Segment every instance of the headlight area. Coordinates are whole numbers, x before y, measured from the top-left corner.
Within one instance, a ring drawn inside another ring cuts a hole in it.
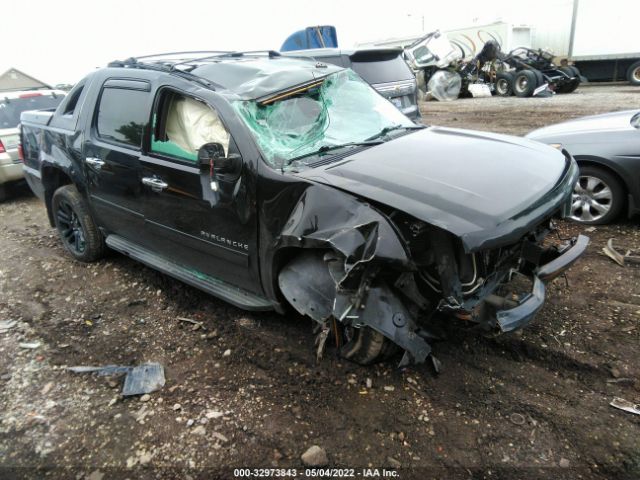
[[[452,234],[419,221],[405,218],[400,221],[396,217],[396,222],[410,249],[417,271],[414,276],[419,291],[438,311],[480,324],[488,329],[498,329],[505,332],[520,328],[530,322],[544,303],[545,291],[544,284],[561,274],[582,255],[590,240],[584,236],[554,242],[555,226],[551,220],[544,222],[516,242],[488,250],[466,253],[460,240]],[[422,316],[421,328],[428,328]]]

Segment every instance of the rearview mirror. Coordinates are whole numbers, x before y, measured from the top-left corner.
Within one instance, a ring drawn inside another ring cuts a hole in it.
[[[198,149],[198,162],[201,169],[212,169],[215,173],[228,174],[239,173],[241,168],[241,157],[237,154],[233,154],[225,155],[224,148],[220,143],[213,142],[205,144]]]

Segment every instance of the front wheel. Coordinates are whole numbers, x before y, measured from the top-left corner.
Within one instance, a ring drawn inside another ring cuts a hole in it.
[[[102,235],[90,214],[86,203],[74,185],[67,185],[57,189],[53,195],[52,206],[55,224],[65,249],[77,260],[84,262],[92,262],[104,256],[105,247]]]
[[[344,343],[340,349],[340,355],[344,358],[362,365],[369,365],[387,359],[399,351],[399,347],[383,335],[369,327],[363,326],[359,328],[347,327],[343,328],[343,335]]]
[[[607,224],[614,220],[620,213],[624,206],[624,188],[621,183],[613,174],[599,167],[586,166],[580,168],[579,179],[573,191],[570,218],[581,223],[594,225]]]

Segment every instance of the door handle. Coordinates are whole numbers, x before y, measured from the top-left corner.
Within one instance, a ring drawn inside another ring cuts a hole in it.
[[[169,185],[162,180],[156,177],[142,177],[142,183],[147,186],[151,187],[152,191],[158,193],[166,189]]]
[[[100,170],[105,163],[105,162],[98,158],[94,157],[86,157],[85,160],[86,163],[97,170]]]

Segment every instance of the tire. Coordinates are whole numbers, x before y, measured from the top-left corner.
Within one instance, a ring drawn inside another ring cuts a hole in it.
[[[536,77],[536,88],[544,84],[545,82],[544,76],[543,75],[540,71],[536,69],[532,69]]]
[[[496,95],[505,97],[513,95],[513,83],[514,75],[510,73],[504,73],[502,72],[497,74],[496,81],[495,89]]]
[[[0,186],[0,202],[2,202],[6,200],[8,196],[7,189],[6,185],[2,184]]]
[[[574,76],[580,79],[580,72],[578,68],[572,65],[570,65],[566,67],[572,71],[572,76]]]
[[[399,347],[383,335],[367,326],[358,328],[351,328],[351,335],[345,333],[344,337],[345,341],[344,345],[340,348],[340,355],[347,360],[363,365],[370,365],[386,359],[390,357],[398,351]]]
[[[59,188],[54,193],[52,201],[52,208],[55,224],[63,244],[68,253],[76,260],[84,262],[94,262],[103,256],[105,252],[104,238],[90,215],[87,204],[74,185],[67,185]]]
[[[627,78],[630,83],[637,86],[640,85],[640,61],[638,61],[631,65],[627,71]]]
[[[523,70],[516,73],[513,82],[513,90],[515,95],[519,97],[530,97],[533,93],[537,86],[538,79],[536,74],[530,70]]]
[[[619,216],[625,204],[625,189],[619,179],[609,171],[599,167],[591,166],[580,167],[580,175],[572,196],[572,202],[570,218],[583,224],[598,225],[610,223]]]
[[[577,89],[580,83],[579,71],[575,67],[569,66],[564,67],[560,67],[558,70],[567,75],[575,78],[565,83],[560,87],[555,90],[559,93],[571,93]]]

